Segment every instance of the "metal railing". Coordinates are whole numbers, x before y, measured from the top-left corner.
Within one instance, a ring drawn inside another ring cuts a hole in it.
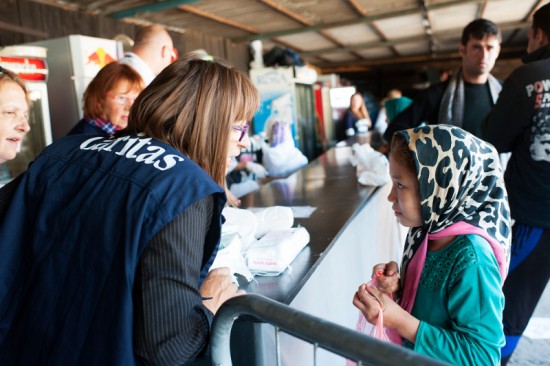
[[[210,348],[212,365],[219,366],[232,366],[230,343],[231,329],[235,320],[242,315],[252,316],[262,322],[272,324],[278,330],[313,344],[315,352],[319,347],[346,358],[357,361],[358,366],[365,365],[378,365],[382,366],[399,365],[421,365],[432,366],[449,364],[418,354],[406,348],[382,341],[339,325],[305,313],[260,295],[252,294],[248,294],[232,298],[222,305],[214,318]],[[280,352],[277,348],[277,358]]]

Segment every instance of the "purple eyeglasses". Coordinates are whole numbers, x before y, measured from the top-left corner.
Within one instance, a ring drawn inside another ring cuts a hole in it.
[[[232,126],[233,130],[238,131],[240,132],[240,136],[238,140],[240,142],[242,141],[245,135],[246,135],[249,128],[249,123],[247,120],[246,123],[242,126],[240,126],[236,125]]]

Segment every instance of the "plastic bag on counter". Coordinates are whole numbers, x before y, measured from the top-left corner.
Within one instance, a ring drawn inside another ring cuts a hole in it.
[[[267,144],[263,144],[262,149],[263,158],[262,162],[271,177],[284,177],[289,175],[295,171],[308,164],[308,159],[300,150],[295,147],[292,140],[288,140],[273,147],[268,146]]]
[[[310,241],[310,236],[307,230],[303,227],[285,229],[270,231],[248,249],[247,254],[247,261],[248,267],[254,274],[263,275],[277,275],[281,273],[288,267],[298,254]]]
[[[226,234],[235,233],[239,236],[241,243],[241,252],[245,252],[252,243],[256,241],[256,234],[258,226],[258,220],[256,215],[252,212],[248,210],[230,207],[225,207],[222,212],[225,219],[225,221],[222,227],[222,235]]]
[[[236,232],[230,233],[224,233],[222,232],[220,244],[216,257],[210,269],[211,270],[222,267],[228,267],[233,275],[239,274],[246,278],[248,282],[252,281],[253,276],[246,264],[246,262],[241,252],[241,240],[239,236]],[[238,283],[235,276],[233,282]]]
[[[250,209],[256,219],[256,226],[255,237],[260,238],[270,231],[276,230],[287,229],[292,227],[294,220],[294,216],[292,208],[284,206],[270,206],[272,207]]]
[[[368,144],[363,144],[361,145],[356,143],[352,145],[353,155],[350,161],[352,165],[356,166],[356,173],[360,184],[368,186],[381,186],[390,181],[389,170],[389,164],[385,155],[375,150]]]
[[[244,181],[240,183],[233,183],[230,188],[230,190],[234,195],[236,198],[240,198],[251,192],[258,190],[261,186],[254,180],[249,179]]]
[[[370,126],[370,120],[368,119],[359,119],[356,123],[357,132],[360,134],[365,134],[367,133]]]

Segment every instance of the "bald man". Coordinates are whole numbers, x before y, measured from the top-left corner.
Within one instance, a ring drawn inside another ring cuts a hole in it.
[[[172,39],[166,30],[162,27],[158,25],[152,25],[142,28],[137,34],[131,52],[126,52],[120,62],[127,64],[135,69],[141,76],[146,86],[167,66],[171,63],[174,52]]]

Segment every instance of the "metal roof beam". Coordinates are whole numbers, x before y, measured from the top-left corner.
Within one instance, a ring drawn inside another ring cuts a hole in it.
[[[296,21],[304,25],[309,26],[315,25],[314,23],[307,19],[279,4],[272,0],[260,0],[261,2],[275,10]],[[338,46],[338,47],[343,48],[346,46],[326,31],[321,30],[317,32],[325,38]],[[350,52],[353,56],[359,59],[362,59],[362,56],[354,52]]]
[[[246,37],[241,37],[233,40],[237,42],[244,42],[256,40],[260,40],[289,35],[307,32],[316,32],[320,30],[369,22],[409,15],[418,13],[418,7],[406,9],[383,14],[367,16],[349,20],[330,23],[321,24],[286,30],[259,34]],[[427,6],[427,10],[434,10],[442,8],[445,8],[470,2],[478,2],[481,0],[454,0],[449,2],[433,4]]]
[[[371,42],[349,45],[344,48],[328,48],[310,51],[298,52],[302,56],[311,56],[329,53],[344,52],[351,50],[367,49],[372,48],[387,47],[405,43],[408,43],[426,40],[426,34],[421,35],[399,38],[391,40]],[[514,22],[508,22],[498,25],[501,30],[507,29],[522,28],[529,26],[529,22],[518,21]],[[460,35],[463,29],[453,29],[432,34],[437,38],[438,37],[453,36]]]
[[[50,37],[49,33],[25,27],[1,21],[0,22],[0,29],[2,29],[15,33],[24,34],[33,36],[41,38],[46,38]]]

